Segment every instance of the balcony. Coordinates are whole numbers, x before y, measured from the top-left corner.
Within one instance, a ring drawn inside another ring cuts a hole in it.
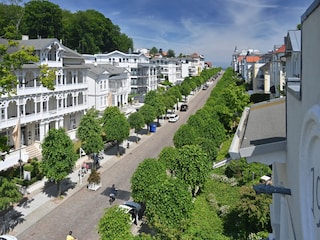
[[[47,111],[36,113],[31,113],[24,115],[21,116],[21,124],[26,124],[32,122],[37,122],[47,118],[51,118],[60,116],[80,111],[86,110],[88,106],[86,105],[88,104],[80,104],[76,106],[70,106],[66,108],[60,109],[54,109]],[[13,118],[5,119],[1,120],[1,127],[2,129],[11,127],[16,125],[17,121],[18,121],[18,117],[11,117]]]
[[[289,77],[286,79],[287,85],[287,90],[291,95],[295,97],[299,100],[301,99],[301,79],[297,77]]]

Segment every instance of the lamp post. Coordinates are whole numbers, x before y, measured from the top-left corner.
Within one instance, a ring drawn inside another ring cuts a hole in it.
[[[78,171],[79,181],[80,186],[82,184],[82,180],[83,176],[82,167],[84,165],[80,164],[79,173]],[[81,157],[85,155],[86,155],[85,151],[80,147],[79,152],[79,159],[83,158]]]
[[[20,158],[18,161],[20,169],[20,179],[22,179],[22,162],[23,162]]]

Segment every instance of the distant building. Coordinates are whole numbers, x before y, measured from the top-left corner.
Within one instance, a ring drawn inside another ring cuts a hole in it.
[[[145,54],[141,52],[135,53],[124,53],[117,50],[109,53],[98,54],[92,55],[82,55],[86,58],[86,63],[106,64],[110,64],[116,67],[124,68],[128,71],[130,80],[130,88],[131,93],[136,94],[144,94],[151,90],[156,90],[158,82],[157,75],[157,70],[155,66],[150,63],[149,57]]]

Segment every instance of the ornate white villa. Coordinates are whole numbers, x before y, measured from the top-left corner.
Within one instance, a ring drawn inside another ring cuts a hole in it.
[[[10,154],[5,155],[5,161],[0,161],[0,170],[8,167],[17,164],[18,160],[27,161],[30,156],[40,156],[40,145],[50,128],[65,128],[71,139],[75,139],[76,129],[80,122],[81,118],[89,108],[94,107],[101,112],[108,106],[122,106],[128,103],[128,98],[131,88],[129,74],[126,69],[107,64],[97,66],[96,64],[86,64],[83,56],[65,46],[58,39],[30,39],[26,38],[18,42],[20,46],[33,46],[36,54],[39,58],[39,62],[31,64],[27,64],[23,65],[22,69],[17,71],[16,75],[20,83],[17,87],[17,94],[11,96],[3,94],[0,98],[0,134],[9,136],[9,144],[13,147],[12,133],[20,118],[21,140],[21,149],[11,149]],[[55,87],[54,91],[44,88],[39,81],[40,70],[39,65],[46,64],[50,68],[54,68],[56,72]],[[6,43],[6,40],[0,39],[1,43]]]
[[[64,46],[56,39],[31,39],[26,38],[18,42],[21,46],[33,46],[36,54],[40,61],[37,63],[23,65],[22,69],[15,72],[20,83],[17,87],[17,94],[12,96],[6,95],[2,95],[0,99],[0,134],[10,136],[10,145],[13,145],[12,132],[20,118],[21,140],[21,145],[23,150],[22,159],[24,162],[28,157],[27,146],[31,146],[41,142],[50,128],[58,128],[63,127],[73,135],[75,129],[78,125],[82,116],[88,107],[87,103],[88,91],[87,72],[88,68],[85,64],[83,57],[79,54]],[[38,79],[40,72],[39,66],[46,63],[48,67],[56,69],[55,91],[52,91],[42,86]],[[10,164],[10,159],[16,163],[20,158],[14,154],[20,150],[15,150],[8,156],[9,160],[0,164]]]

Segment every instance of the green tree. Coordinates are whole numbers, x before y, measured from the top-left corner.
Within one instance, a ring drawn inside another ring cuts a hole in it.
[[[128,123],[127,119],[124,114],[120,112],[119,108],[112,106],[114,107],[107,107],[104,112],[103,117],[103,129],[105,133],[108,142],[112,141],[116,141],[117,143],[117,154],[119,157],[120,153],[120,148],[119,144],[129,137],[130,129],[129,123]]]
[[[230,213],[226,216],[225,223],[225,231],[229,233],[234,239],[247,239],[250,233],[257,233],[262,231],[266,231],[270,232],[272,231],[270,223],[270,214],[269,207],[272,201],[271,196],[263,194],[257,196],[254,191],[251,187],[243,186],[241,189],[241,199],[237,202],[235,206]]]
[[[175,52],[171,49],[170,48],[167,52],[167,57],[170,58],[175,57]]]
[[[8,154],[10,150],[10,146],[8,144],[8,137],[6,136],[0,136],[0,152],[2,153],[6,153]],[[4,160],[4,158],[1,158],[5,156],[1,156],[0,159],[0,160]]]
[[[185,145],[190,145],[195,144],[195,141],[198,136],[195,129],[190,125],[186,124],[182,124],[184,125],[181,125],[174,135],[173,140],[174,145],[176,148],[180,148],[184,146]]]
[[[92,108],[88,110],[88,111],[81,119],[76,135],[81,140],[82,146],[82,147],[87,154],[97,153],[101,151],[104,147],[104,143],[101,135],[102,129],[98,119],[97,120],[98,115],[98,111],[93,108]]]
[[[129,240],[133,238],[133,236],[131,233],[131,223],[129,214],[126,213],[117,206],[112,206],[114,207],[108,208],[106,209],[104,214],[100,220],[99,219],[98,227],[98,231],[101,240],[120,240],[127,239]]]
[[[131,178],[131,182],[132,196],[134,200],[138,202],[145,203],[150,197],[153,187],[153,185],[163,181],[167,178],[166,173],[165,165],[161,162],[156,159],[149,158],[141,162]]]
[[[21,200],[22,195],[19,191],[17,185],[13,182],[7,180],[6,178],[2,177],[0,179],[0,211],[7,210],[12,204],[17,202],[20,200]]]
[[[197,145],[201,147],[203,151],[207,154],[209,159],[213,161],[215,160],[218,154],[218,147],[214,147],[216,146],[216,142],[212,139],[207,138],[203,137],[198,137],[197,139],[196,137],[195,144],[193,145]]]
[[[188,219],[191,213],[193,208],[192,197],[185,184],[179,179],[170,178],[164,181],[159,182],[155,185],[153,185],[152,190],[150,197],[147,202],[146,207],[146,211],[145,213],[152,227],[154,227],[158,231],[158,235],[160,239],[179,239],[178,237],[185,228]]]
[[[162,101],[164,104],[165,108],[165,112],[166,114],[169,109],[173,109],[175,104],[177,101],[177,99],[172,95],[162,95]]]
[[[188,84],[182,84],[181,87],[181,93],[184,97],[185,98],[185,102],[187,102],[187,97],[190,93],[192,89],[191,88]]]
[[[157,120],[158,118],[158,126],[160,125],[159,122],[159,117],[165,113],[165,108],[166,108],[164,103],[163,100],[162,96],[155,91],[149,91],[146,95],[144,100],[145,104],[147,104],[151,106],[155,109]]]
[[[182,95],[180,91],[180,85],[175,85],[175,86],[171,88],[166,92],[166,96],[170,96],[170,98],[174,99],[174,101],[177,105],[178,106],[179,101],[183,100],[182,99]]]
[[[95,10],[90,9],[85,11],[79,11],[75,13],[71,16],[67,13],[63,13],[64,18],[63,22],[67,22],[63,31],[65,36],[69,38],[66,39],[69,47],[76,50],[81,53],[88,53],[93,54],[101,52],[110,52],[116,50],[127,52],[130,48],[133,49],[133,41],[127,36],[121,32],[119,27],[113,24],[111,20],[107,18],[101,13]]]
[[[226,138],[226,132],[224,127],[221,122],[216,119],[218,118],[214,115],[216,114],[211,114],[204,108],[198,110],[197,113],[189,117],[187,124],[191,125],[196,131],[198,136],[208,139],[212,140],[215,143],[214,146],[219,147],[221,144]]]
[[[220,100],[221,104],[225,105],[225,108],[221,107],[222,108],[216,108],[217,112],[220,114],[224,114],[225,118],[226,116],[228,118],[224,121],[228,121],[223,124],[225,125],[229,124],[228,125],[227,129],[232,131],[236,126],[240,118],[243,111],[244,107],[248,105],[250,99],[249,95],[245,92],[243,87],[241,86],[237,86],[234,82],[231,84],[226,88],[222,91]]]
[[[137,134],[136,138],[136,142],[138,142],[138,135],[139,131],[143,128],[145,124],[143,116],[141,113],[142,112],[135,112],[131,114],[130,114],[128,118],[128,121],[131,128],[135,129],[135,133]]]
[[[25,26],[25,33],[29,35],[31,38],[35,39],[39,37],[46,38],[56,38],[60,39],[62,31],[62,11],[59,5],[53,3],[45,0],[33,0],[25,3],[25,13],[23,19]]]
[[[144,119],[144,121],[147,126],[147,132],[149,132],[149,125],[153,122],[156,117],[157,114],[155,110],[152,106],[148,104],[144,104],[139,110],[139,111],[142,115]]]
[[[166,167],[166,169],[173,173],[173,172],[177,167],[177,163],[178,153],[179,155],[178,149],[175,148],[170,146],[167,146],[162,149],[159,155],[159,161],[164,163]]]
[[[21,20],[23,16],[24,12],[24,8],[18,4],[22,3],[22,0],[12,1],[10,0],[9,3],[10,4],[0,3],[0,36],[4,36],[5,35],[7,31],[6,32],[7,27],[13,27],[14,31],[13,30],[14,36],[14,37],[10,39],[21,39],[21,35],[20,28]]]
[[[64,129],[60,128],[61,129],[50,129],[42,144],[42,167],[44,175],[49,179],[54,179],[55,183],[57,184],[58,196],[62,195],[61,194],[61,182],[70,172],[73,168],[77,159],[78,155],[74,152],[73,148],[73,144],[71,140]]]
[[[158,53],[158,49],[156,47],[152,47],[149,52],[151,56],[152,55],[153,56]]]
[[[186,145],[179,149],[179,151],[175,173],[176,177],[180,179],[184,182],[190,187],[194,196],[196,193],[198,188],[203,186],[207,179],[209,174],[210,168],[211,170],[210,161],[206,153],[198,146],[190,145]]]
[[[91,132],[101,133],[102,129],[98,119],[98,112],[96,109],[92,108],[87,111],[87,113],[83,116],[82,117],[79,126],[77,129],[76,135],[81,141],[85,141],[90,133]]]

